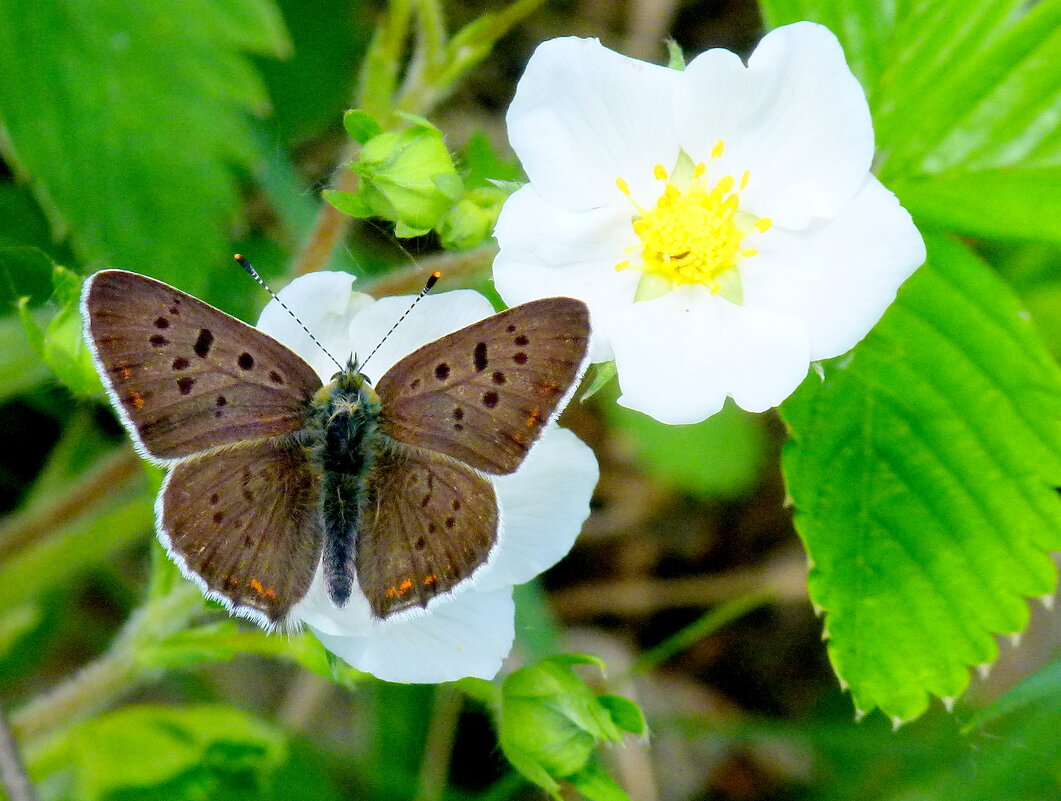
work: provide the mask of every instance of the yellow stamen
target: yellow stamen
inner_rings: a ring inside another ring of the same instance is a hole
[[[622,271],[634,266],[644,272],[643,281],[653,275],[652,292],[638,292],[638,299],[660,296],[660,286],[700,284],[736,303],[743,302],[739,268],[741,260],[757,256],[758,249],[743,246],[743,241],[748,235],[765,233],[772,225],[769,218],[760,218],[740,209],[740,194],[750,182],[750,171],[741,172],[739,180],[732,175],[725,175],[713,183],[708,179],[709,165],[702,162],[695,164],[683,153],[671,173],[661,163],[653,166],[653,178],[666,182],[653,208],[643,208],[633,199],[628,182],[622,178],[616,178],[616,185],[638,210],[631,220],[633,230],[641,242],[630,250],[633,257],[617,264],[615,270]],[[726,147],[721,139],[711,148],[710,159],[719,159]]]

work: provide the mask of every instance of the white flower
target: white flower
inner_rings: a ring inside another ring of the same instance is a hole
[[[542,43],[531,58],[508,113],[509,138],[531,181],[506,202],[496,229],[501,252],[494,265],[495,286],[509,305],[552,294],[582,298],[591,309],[594,331],[593,361],[615,360],[624,404],[672,424],[698,422],[719,410],[728,394],[744,409],[758,412],[780,403],[803,380],[810,362],[843,354],[865,336],[895,296],[896,289],[925,259],[924,245],[908,214],[870,172],[874,138],[867,102],[831,31],[811,23],[798,23],[769,32],[744,65],[734,53],[719,49],[704,52],[680,72],[628,58],[603,48],[597,40],[562,38]]]
[[[432,599],[426,610],[414,609],[397,613],[383,621],[374,618],[356,583],[350,600],[340,610],[329,600],[320,567],[307,596],[293,609],[293,616],[305,622],[327,648],[356,668],[389,681],[434,683],[470,676],[493,678],[511,647],[514,635],[513,585],[526,582],[561,559],[571,547],[589,511],[589,501],[599,473],[593,452],[570,432],[550,424],[515,474],[494,478],[502,529],[498,542],[485,565],[452,592]],[[345,273],[322,272],[299,278],[279,294],[335,358],[344,364],[352,353],[364,359],[408,307],[411,297],[393,297],[377,300],[351,290],[353,278]],[[478,293],[466,290],[428,295],[393,332],[363,368],[373,384],[397,361],[420,346],[492,314],[490,303]],[[258,326],[305,358],[327,384],[337,367],[275,301],[264,309]]]

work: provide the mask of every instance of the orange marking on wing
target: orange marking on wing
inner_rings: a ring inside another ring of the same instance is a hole
[[[131,364],[125,360],[118,360],[115,365],[120,372],[123,380],[128,380],[132,375]]]
[[[409,590],[413,586],[413,582],[409,579],[405,579],[399,586],[399,590],[403,593]]]
[[[266,598],[271,599],[276,599],[277,595],[276,591],[272,588],[267,588],[264,594]]]
[[[535,427],[539,422],[541,418],[541,410],[536,407],[528,418],[526,422],[526,427],[531,428]]]
[[[396,588],[391,587],[386,589],[385,593],[386,597],[393,598],[399,597],[399,594]]]
[[[139,393],[133,392],[130,399],[135,408],[139,410],[144,407],[145,403],[143,396]]]
[[[429,586],[433,584],[437,581],[437,575],[433,574],[430,574],[423,579],[423,586]]]
[[[250,582],[250,587],[260,596],[264,595],[264,589],[262,585],[258,579],[252,578]]]

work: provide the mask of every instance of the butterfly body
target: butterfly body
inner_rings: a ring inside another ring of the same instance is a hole
[[[371,476],[379,450],[394,445],[379,428],[381,404],[369,381],[352,361],[316,394],[309,409],[307,427],[298,435],[308,459],[322,479],[319,508],[324,537],[323,564],[329,597],[340,607],[349,599],[355,572],[354,560],[360,518],[368,498],[367,480]]]
[[[503,521],[491,477],[513,473],[582,373],[587,355],[589,323],[585,304],[568,298],[552,298],[517,306],[430,342],[395,363],[373,386],[352,362],[326,386],[302,358],[271,337],[166,284],[126,271],[106,270],[87,279],[81,298],[86,337],[111,399],[142,455],[169,470],[155,508],[160,540],[184,574],[231,611],[268,627],[289,627],[292,609],[306,594],[321,565],[329,597],[339,607],[349,601],[355,581],[375,617],[383,619],[456,590],[487,561],[500,536]]]

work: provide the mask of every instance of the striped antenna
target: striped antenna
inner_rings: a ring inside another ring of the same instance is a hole
[[[359,370],[365,368],[364,367],[381,346],[405,319],[421,299],[428,294],[435,285],[441,276],[441,272],[435,271],[428,279],[424,286],[406,310],[392,326],[390,329],[369,354],[358,366]]]
[[[235,254],[234,258],[240,265],[282,308],[286,310],[308,336],[315,345],[333,361],[341,372],[345,369],[340,363],[317,339],[300,319],[279,297],[264,281],[246,258],[240,254]]]

